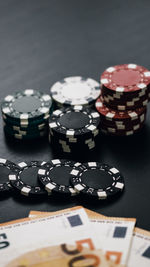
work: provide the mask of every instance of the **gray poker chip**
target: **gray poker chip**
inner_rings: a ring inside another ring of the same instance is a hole
[[[73,175],[70,179],[70,181],[75,190],[76,190],[87,196],[96,198],[97,199],[102,200],[112,196],[120,192],[124,189],[124,179],[120,172],[114,167],[112,167],[106,164],[102,164],[97,162],[90,162],[82,164],[82,168],[77,174],[73,174]]]
[[[55,83],[50,89],[50,94],[55,102],[59,104],[60,105],[66,105],[70,106],[79,105],[86,105],[91,106],[89,105],[94,104],[94,101],[99,97],[100,93],[100,84],[96,81],[90,78],[86,78],[79,76],[75,76],[73,77],[69,77],[65,78],[62,80]]]
[[[45,119],[49,117],[50,110],[52,103],[52,101],[50,95],[42,93],[33,89],[27,89],[21,92],[17,92],[12,95],[9,95],[5,97],[2,103],[1,108],[3,116],[10,119],[11,120],[20,122],[20,124],[23,123],[27,124],[30,121],[41,119]]]

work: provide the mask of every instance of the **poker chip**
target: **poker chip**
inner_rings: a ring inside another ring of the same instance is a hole
[[[5,196],[8,192],[9,194],[11,190],[12,192],[12,187],[9,181],[9,174],[13,171],[19,170],[18,169],[18,168],[16,164],[6,159],[2,158],[0,158],[0,170],[1,174],[0,179],[0,197],[3,196]]]
[[[99,113],[94,110],[90,108],[84,108],[81,106],[73,106],[75,107],[64,108],[54,111],[51,115],[49,122],[49,138],[51,145],[55,148],[57,147],[64,152],[73,153],[81,149],[85,151],[93,149],[97,145],[95,145],[97,138],[99,134],[100,121],[100,117]]]
[[[101,85],[101,95],[104,96],[108,97],[110,100],[119,101],[117,102],[133,101],[138,98],[138,100],[139,100],[144,97],[146,98],[149,97],[150,91],[148,90],[150,90],[149,86],[145,89],[137,90],[139,91],[129,92],[115,92],[108,88],[107,88],[103,85]]]
[[[53,159],[48,162],[40,161],[22,162],[16,165],[16,164],[5,159],[0,158],[0,163],[1,173],[0,196],[4,194],[9,193],[13,190],[15,196],[17,192],[18,194],[33,198],[33,197],[38,198],[41,196],[46,196],[50,195],[60,197],[72,197],[77,195],[81,192],[86,196],[91,196],[98,199],[104,199],[118,193],[123,190],[124,186],[124,181],[122,176],[117,169],[106,164],[101,164],[97,162],[90,162],[82,164],[71,160],[59,159]]]
[[[96,108],[99,113],[100,113],[101,119],[101,127],[100,125],[101,132],[108,135],[125,136],[131,135],[136,133],[140,130],[141,130],[144,124],[146,117],[147,108],[146,107],[142,107],[132,110],[127,110],[121,111],[115,110],[107,106],[106,105],[103,99],[101,97],[97,100],[96,104]]]
[[[64,153],[73,154],[78,153],[80,147],[81,154],[83,150],[84,154],[85,153],[90,151],[94,149],[96,147],[96,143],[97,141],[96,137],[92,139],[93,138],[85,139],[84,141],[76,143],[72,141],[71,139],[69,143],[68,140],[60,139],[57,138],[57,137],[50,135],[49,136],[49,142],[54,149],[58,151],[60,151]]]
[[[148,99],[144,97],[140,99],[139,98],[135,98],[135,100],[123,102],[120,104],[121,100],[118,104],[118,102],[113,100],[113,101],[109,99],[111,98],[104,96],[103,97],[104,101],[108,107],[121,111],[130,110],[134,110],[134,109],[147,106],[148,102]]]
[[[122,136],[127,135],[125,136],[131,135],[138,132],[140,130],[141,130],[144,124],[139,124],[135,125],[133,127],[125,128],[125,127],[121,125],[121,126],[116,128],[108,126],[110,127],[105,126],[107,125],[102,125],[101,130],[102,131],[106,132],[112,135],[118,135]]]
[[[47,123],[50,115],[47,116],[47,118],[43,119],[36,120],[36,119],[31,122],[27,121],[14,121],[8,118],[4,115],[2,113],[2,117],[4,124],[7,124],[13,126],[18,126],[22,128],[38,127],[38,125],[40,125],[44,123],[45,124]]]
[[[38,171],[46,162],[38,161],[32,161],[30,162],[22,162],[18,164],[17,165],[19,169],[16,170],[11,172],[9,175],[9,180],[11,185],[18,193],[28,197],[37,197],[47,195],[47,193],[42,187],[39,182],[37,177]]]
[[[83,105],[90,106],[94,104],[95,100],[99,97],[100,93],[100,84],[96,81],[90,78],[85,78],[80,76],[76,76],[74,77],[69,77],[65,78],[62,80],[55,83],[50,89],[50,94],[53,100],[60,106],[66,106]]]
[[[33,129],[21,130],[20,128],[20,130],[16,128],[15,130],[11,128],[6,125],[5,127],[4,125],[4,132],[9,135],[14,136],[16,138],[20,136],[20,138],[18,139],[29,138],[27,139],[33,138],[37,136],[38,137],[47,135],[48,129],[48,127],[46,126],[42,129]]]
[[[100,79],[101,81],[101,99],[104,104],[109,108],[113,110],[117,110],[126,113],[126,111],[135,112],[141,108],[146,108],[148,103],[150,99],[150,71],[144,67],[133,64],[125,64],[121,65],[110,67],[103,72]]]
[[[104,117],[101,117],[101,125],[103,125],[104,123],[104,125],[117,127],[121,125],[127,126],[127,127],[131,125],[134,126],[134,125],[144,123],[146,118],[146,113],[142,113],[144,114],[140,115],[137,119],[133,120],[108,120]]]
[[[101,132],[106,135],[112,136],[116,136],[120,137],[118,136],[122,137],[127,136],[131,136],[140,132],[144,125],[141,126],[137,129],[133,130],[135,129],[128,130],[124,130],[120,131],[121,130],[116,131],[116,130],[114,131],[113,129],[109,128],[109,131],[106,127],[105,129],[105,126],[101,128]]]
[[[23,131],[28,132],[34,132],[42,130],[46,128],[48,126],[44,124],[46,123],[37,124],[29,126],[19,126],[14,124],[6,123],[4,120],[3,122],[3,127],[7,127],[9,130],[13,132],[13,131],[17,131],[19,132]]]
[[[102,74],[100,80],[102,85],[103,85],[107,88],[116,92],[122,93],[123,92],[131,92],[138,91],[142,89],[146,89],[147,87],[150,83],[150,71],[147,69],[141,66],[139,66],[135,64],[122,64],[124,65],[119,65],[107,68]]]
[[[100,114],[101,118],[101,131],[104,133],[114,135],[130,135],[135,133],[140,130],[143,126],[146,118],[147,105],[150,99],[150,71],[144,67],[133,64],[124,64],[107,68],[102,74],[100,79],[101,85],[101,94],[97,101],[95,105],[97,110]],[[118,124],[122,121],[122,125]]]
[[[49,195],[52,194],[56,194],[67,196],[73,196],[77,195],[77,191],[70,185],[70,178],[73,174],[77,174],[79,171],[81,167],[81,163],[76,162],[68,160],[53,159],[42,166],[38,171],[38,176],[39,180],[42,184]]]
[[[5,128],[4,127],[4,132],[6,136],[7,139],[7,137],[10,138],[20,140],[28,141],[41,138],[46,136],[47,135],[47,131],[41,131],[38,133],[30,135],[26,135],[19,133],[11,133]]]
[[[27,121],[29,120],[23,121],[14,121],[9,118],[8,118],[3,114],[2,113],[2,118],[4,123],[12,126],[18,126],[24,128],[36,127],[37,126],[44,123],[45,124],[47,123],[50,115],[49,113],[46,118],[36,119],[32,121]]]
[[[135,120],[139,118],[139,116],[146,113],[146,107],[137,108],[137,109],[132,111],[132,110],[120,112],[121,111],[114,110],[106,106],[102,99],[101,98],[97,98],[99,99],[96,102],[96,108],[99,113],[108,120],[112,121],[115,120],[122,120],[120,121],[127,120]]]
[[[72,185],[76,191],[81,193],[85,196],[92,197],[101,200],[106,199],[115,195],[123,191],[124,187],[124,179],[121,173],[114,167],[112,167],[106,164],[102,164],[97,162],[90,162],[82,164],[82,167],[78,173],[72,173],[73,175],[70,179],[70,181]]]
[[[16,92],[15,94],[6,96],[3,102],[2,103],[1,110],[2,108],[2,113],[9,118],[15,121],[31,121],[35,119],[44,118],[45,118],[45,116],[49,115],[52,102],[51,97],[48,95],[32,89],[27,89],[21,92]]]
[[[69,139],[70,138],[77,138],[81,136],[93,136],[98,133],[97,132],[98,127],[100,122],[100,115],[95,110],[89,109],[85,109],[81,106],[76,106],[68,108],[64,108],[57,110],[55,110],[52,114],[49,121],[49,127],[52,131],[57,133],[62,136],[62,135]]]
[[[45,136],[48,132],[48,120],[53,107],[52,102],[50,95],[48,95],[32,89],[27,89],[23,91],[15,93],[11,95],[6,96],[1,106],[2,114],[5,135],[16,139],[27,140],[41,137]]]

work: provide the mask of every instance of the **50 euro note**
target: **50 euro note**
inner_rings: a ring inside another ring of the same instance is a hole
[[[140,267],[150,267],[150,232],[148,231],[143,230],[139,228],[135,228],[133,238],[131,249],[131,250],[128,263],[128,267],[135,267],[133,266]]]
[[[18,220],[3,224],[0,227],[0,267],[45,267],[52,266],[50,267],[61,266],[91,266],[114,267],[115,263],[105,257],[101,250],[97,250],[99,241],[92,228],[86,213],[83,208],[78,207],[65,211],[60,214],[49,215],[44,217],[28,218]]]
[[[150,232],[139,228],[135,227],[133,233],[133,235],[129,253],[127,264],[126,263],[127,267],[150,267]],[[90,215],[93,220],[95,218],[96,214],[95,212],[89,210],[87,213],[89,217]],[[116,218],[118,220],[123,218]],[[102,216],[101,214],[100,216]]]
[[[123,218],[107,217],[101,214],[92,211],[85,208],[85,210],[90,220],[92,228],[93,228],[96,233],[98,240],[99,238],[99,243],[97,247],[97,248],[102,250],[105,255],[106,259],[111,260],[115,263],[117,264],[121,264],[125,266],[127,263],[130,249],[132,240],[133,232],[136,220],[133,218]],[[40,216],[46,216],[49,214],[53,214],[57,215],[61,214],[62,211],[50,212],[30,211],[29,216],[29,217]]]

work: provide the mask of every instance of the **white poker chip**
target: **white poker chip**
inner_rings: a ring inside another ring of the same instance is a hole
[[[100,84],[96,81],[94,79],[81,77],[82,76],[77,76],[73,77],[69,77],[65,78],[62,80],[55,83],[50,89],[50,96],[51,94],[53,100],[60,105],[66,105],[70,106],[79,105],[92,105],[95,100],[99,97],[100,93]]]

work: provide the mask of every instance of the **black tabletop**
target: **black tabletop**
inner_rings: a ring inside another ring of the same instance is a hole
[[[71,0],[29,0],[25,1],[15,0],[0,1],[0,99],[17,90],[28,88],[40,89],[44,92],[49,93],[49,87],[55,82],[65,77],[79,75],[92,78],[99,80],[100,74],[108,67],[112,65],[127,63],[135,63],[146,67],[150,70],[150,36],[149,32],[150,18],[149,14],[150,6],[150,1],[146,0],[126,1],[115,0],[111,1],[96,0],[92,1],[88,0],[77,1]],[[11,197],[0,201],[0,222],[2,222],[27,216],[30,209],[46,211],[53,211],[81,204],[91,209],[109,216],[136,217],[138,226],[145,229],[150,230],[150,218],[149,213],[150,191],[150,112],[148,109],[146,125],[140,134],[131,137],[123,138],[116,138],[101,136],[100,135],[96,150],[88,155],[81,156],[76,155],[72,157],[83,162],[88,161],[97,161],[107,163],[116,167],[124,174],[126,187],[124,193],[115,200],[107,202],[99,202],[99,204],[76,202],[78,201],[70,201],[62,202],[61,199],[57,201],[49,200],[37,201],[25,200]],[[9,159],[17,163],[26,160],[48,160],[54,158],[59,158],[57,151],[52,151],[46,139],[28,145],[21,142],[19,143],[5,139],[1,120],[0,135],[0,157]]]

